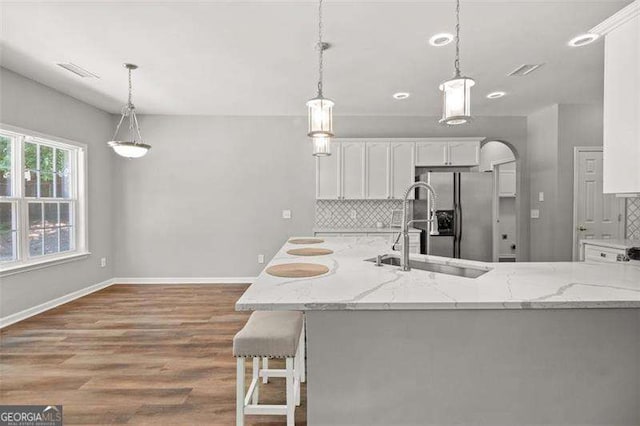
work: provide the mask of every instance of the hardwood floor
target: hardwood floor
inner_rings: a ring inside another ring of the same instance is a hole
[[[234,303],[246,289],[247,285],[115,285],[3,329],[0,334],[0,404],[62,404],[65,424],[235,425],[235,360],[232,356],[232,337],[245,323],[249,313],[234,312]],[[274,378],[260,389],[261,403],[284,403],[284,379]],[[286,423],[284,416],[246,416],[246,425],[277,425]],[[296,409],[296,425],[306,425],[305,389],[303,384],[301,406]],[[251,372],[247,363],[247,380]]]

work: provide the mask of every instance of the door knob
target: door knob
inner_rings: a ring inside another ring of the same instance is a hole
[[[586,231],[587,229],[584,225],[580,225],[577,227],[578,231]]]

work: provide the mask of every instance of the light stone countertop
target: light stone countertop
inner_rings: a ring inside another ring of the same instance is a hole
[[[295,262],[324,264],[330,269],[326,275],[310,278],[281,278],[268,275],[264,270],[236,303],[236,310],[425,310],[448,309],[514,309],[589,308],[640,308],[640,266],[625,264],[588,264],[583,262],[511,263],[486,263],[412,254],[412,258],[424,258],[441,263],[467,265],[491,269],[479,278],[466,278],[414,269],[406,273],[394,266],[377,266],[363,260],[390,252],[383,239],[374,237],[325,237],[325,242],[311,246],[333,249],[334,253],[326,256],[306,257],[288,255],[287,250],[304,246],[286,243],[267,266]]]
[[[401,228],[391,228],[387,227],[379,228],[375,227],[361,228],[317,228],[313,228],[314,233],[401,233]],[[421,233],[421,230],[416,228],[410,227],[409,229],[409,233]]]
[[[633,247],[640,247],[640,240],[622,239],[584,239],[579,242],[582,244],[588,244],[595,245],[603,247],[608,247],[616,249],[625,249]]]

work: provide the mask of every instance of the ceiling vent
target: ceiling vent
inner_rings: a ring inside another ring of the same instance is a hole
[[[514,76],[519,77],[526,76],[538,69],[544,64],[523,64],[508,74],[508,76]]]
[[[57,65],[83,78],[100,78],[99,76],[75,64],[71,63],[57,63]]]

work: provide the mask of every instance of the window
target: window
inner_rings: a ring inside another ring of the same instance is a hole
[[[0,271],[21,269],[86,253],[84,213],[84,147],[78,145],[12,131],[0,129]]]

